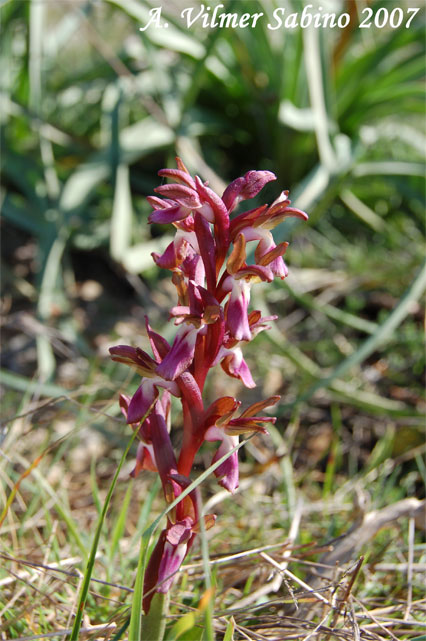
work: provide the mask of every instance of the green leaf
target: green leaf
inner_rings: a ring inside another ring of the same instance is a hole
[[[0,383],[15,390],[40,395],[38,396],[52,397],[56,398],[61,397],[67,398],[73,394],[72,390],[68,390],[57,385],[49,383],[40,382],[36,380],[32,380],[17,374],[4,370],[0,370]]]
[[[173,626],[170,631],[169,639],[178,639],[184,634],[188,632],[194,628],[198,619],[200,615],[197,611],[191,611],[182,616],[178,620]],[[199,628],[198,633],[199,635]]]
[[[64,186],[60,201],[61,211],[71,212],[82,208],[88,201],[92,192],[99,183],[108,178],[111,172],[111,153],[109,147],[96,152],[87,162],[80,165],[67,180]],[[122,164],[129,164],[137,160],[153,150],[168,146],[174,139],[174,133],[170,128],[158,122],[153,117],[147,117],[142,120],[122,130],[119,137]]]
[[[230,617],[230,618],[228,622],[223,641],[234,641],[235,622],[233,617]]]
[[[110,250],[112,258],[118,262],[122,262],[125,255],[130,244],[132,224],[132,200],[129,179],[129,169],[127,165],[120,164],[117,169],[116,176],[116,181],[111,221],[110,244]]]
[[[44,28],[44,15],[46,6],[45,3],[35,0],[31,0],[30,4],[29,27],[29,86],[30,90],[29,101],[30,106],[36,113],[40,113],[41,109],[42,76],[43,52]]]
[[[389,425],[385,433],[382,438],[378,440],[369,456],[368,460],[365,467],[365,474],[381,465],[385,461],[391,458],[394,445],[395,435],[395,430],[394,426]]]
[[[41,217],[36,214],[32,216],[29,215],[28,208],[24,200],[19,195],[8,193],[5,197],[2,204],[2,215],[14,225],[38,237],[42,236],[45,232],[48,224]]]
[[[44,195],[40,195],[36,185],[42,176],[42,172],[41,167],[38,161],[38,154],[33,158],[23,157],[16,153],[5,151],[3,159],[4,170],[4,174],[10,178],[14,184],[18,186],[27,199],[31,204],[31,210],[26,212],[29,219],[34,217],[38,224],[44,222],[44,216],[49,204],[47,199]],[[21,201],[19,196],[14,195],[14,201],[18,206]]]
[[[187,54],[197,59],[201,58],[204,54],[204,47],[198,40],[182,27],[181,29],[177,28],[170,24],[173,20],[172,16],[167,16],[167,22],[169,26],[165,28],[156,27],[155,24],[151,24],[145,31],[141,32],[141,37],[149,39],[152,43],[171,51]],[[149,9],[140,2],[136,0],[108,0],[111,4],[115,4],[138,22],[140,27],[145,27],[150,21]],[[166,22],[165,15],[162,14],[161,23]]]

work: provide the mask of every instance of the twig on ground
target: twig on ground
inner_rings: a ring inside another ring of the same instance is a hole
[[[285,550],[283,554],[284,561],[276,565],[280,571],[274,574],[271,580],[247,596],[233,604],[232,609],[243,608],[255,602],[260,598],[266,595],[279,590],[283,581],[283,572],[287,567],[289,562],[289,558],[291,554],[291,550]],[[300,525],[302,513],[302,507],[300,503],[296,509],[290,528],[288,540],[290,544],[294,542],[298,533]],[[273,561],[273,566],[277,563],[268,556],[267,558],[268,562]],[[263,556],[264,552],[260,552],[260,556]]]
[[[414,549],[415,525],[415,521],[413,517],[410,517],[409,521],[408,532],[408,552],[407,575],[407,602],[406,609],[404,615],[404,620],[408,620],[410,613],[412,604],[413,584],[413,571]]]

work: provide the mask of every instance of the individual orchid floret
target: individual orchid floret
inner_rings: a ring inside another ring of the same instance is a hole
[[[188,546],[190,539],[194,536],[193,529],[193,524],[190,518],[186,518],[172,525],[165,531],[165,538],[163,550],[158,570],[158,584],[157,592],[166,593],[169,589],[175,577],[175,575],[183,561],[188,551]]]
[[[235,180],[227,187],[222,196],[222,198],[230,213],[238,205],[240,201],[253,198],[260,192],[267,183],[276,179],[276,175],[269,171],[253,171],[253,170],[246,173],[244,177],[241,177]]]
[[[159,254],[153,251],[152,256],[154,261],[158,267],[174,271],[180,269],[181,265],[190,254],[195,254],[196,253],[189,243],[183,232],[180,235],[176,234],[174,240],[168,245],[163,254]]]
[[[239,341],[232,336],[228,331],[223,335],[223,342],[213,363],[212,366],[220,364],[222,368],[229,376],[240,379],[246,387],[253,388],[256,386],[249,368],[243,356],[242,350],[239,346]],[[276,320],[277,316],[261,317],[260,311],[255,310],[248,314],[248,325],[252,340],[259,332],[270,329],[269,321]]]
[[[154,190],[157,193],[166,198],[160,200],[156,197],[149,197],[149,201],[154,210],[148,218],[148,222],[162,224],[179,223],[189,217],[192,217],[194,212],[201,209],[202,205],[196,189],[187,185],[175,184],[164,184]],[[212,218],[212,211],[207,211],[207,217]]]
[[[216,277],[218,276],[221,268],[226,257],[230,241],[229,234],[230,223],[229,216],[229,212],[224,202],[219,196],[196,176],[196,181],[198,192],[203,200],[208,203],[212,210],[214,215],[214,239],[215,249]]]
[[[250,300],[250,289],[253,283],[264,281],[273,281],[273,274],[267,266],[259,265],[252,265],[248,266],[245,261],[246,259],[246,242],[244,237],[241,233],[235,241],[233,250],[227,261],[227,270],[224,275],[222,286],[223,291],[230,291],[230,297],[225,309],[226,321],[226,326],[232,336],[239,341],[250,341],[252,337],[251,335],[248,317],[248,308]]]
[[[174,223],[178,223],[191,216],[191,217],[197,212],[203,216],[210,222],[214,222],[214,212],[210,202],[200,185],[201,181],[197,178],[193,179],[181,160],[177,159],[179,169],[175,170],[171,169],[163,169],[158,172],[160,176],[170,178],[176,182],[159,186],[154,191],[167,199],[160,201],[151,196],[148,200],[154,209],[148,220],[151,223],[158,223],[163,224]]]
[[[135,479],[141,470],[158,471],[155,462],[155,457],[151,437],[151,426],[149,417],[139,427],[139,422],[131,423],[132,429],[138,431],[137,435],[139,442],[137,450],[135,467],[129,475]],[[131,398],[120,393],[119,400],[119,404],[123,414],[128,422],[128,408],[131,401]]]
[[[124,345],[120,345],[109,348],[109,350],[112,360],[131,366],[134,369],[142,376],[149,378],[155,378],[156,374],[155,370],[157,365],[156,361],[140,348]]]
[[[230,232],[231,240],[235,239],[242,230],[247,227],[260,227],[264,229],[272,229],[289,217],[296,217],[306,221],[308,218],[307,214],[301,210],[290,206],[291,202],[288,198],[288,191],[283,191],[277,199],[273,202],[271,206],[264,205],[254,209],[245,212],[232,219],[230,226]]]
[[[254,388],[256,386],[249,368],[243,356],[241,348],[237,346],[232,348],[227,348],[222,345],[213,364],[219,363],[224,371],[231,377],[240,379],[247,388]]]
[[[149,415],[151,431],[151,437],[156,465],[160,476],[166,501],[169,495],[170,476],[177,473],[177,464],[176,459],[171,442],[169,432],[167,428],[166,417],[164,413],[164,408],[161,402],[157,401],[154,406],[152,411]]]
[[[275,396],[251,405],[239,416],[234,418],[235,414],[241,404],[231,397],[224,397],[214,402],[206,411],[205,419],[207,427],[205,434],[205,441],[222,441],[212,460],[213,464],[238,445],[240,435],[259,432],[267,433],[264,423],[275,423],[276,417],[254,416],[260,411],[266,407],[276,404],[280,397]],[[238,463],[238,451],[234,451],[215,471],[215,474],[221,486],[233,493],[238,487],[239,476]]]
[[[190,323],[195,327],[199,329],[206,325],[214,323],[221,317],[222,311],[221,307],[215,297],[204,288],[199,286],[194,281],[189,280],[188,284],[184,293],[184,298],[188,301],[188,305],[179,305],[171,309],[170,316],[175,318],[175,324],[179,325],[183,322]]]
[[[152,553],[146,569],[144,587],[143,609],[148,612],[154,592],[166,594],[169,590],[175,579],[181,565],[187,555],[195,537],[199,530],[199,523],[193,521],[189,516],[180,521],[169,523],[167,528],[163,530]],[[204,516],[204,527],[207,530],[215,524],[215,515]]]
[[[132,397],[128,407],[127,418],[128,423],[134,424],[141,420],[145,416],[149,409],[157,399],[159,394],[158,387],[166,387],[176,395],[178,395],[178,388],[172,387],[162,379],[158,377],[154,379],[143,379],[141,384]]]
[[[173,381],[178,377],[186,370],[192,362],[194,355],[196,339],[197,339],[197,329],[190,325],[186,324],[180,326],[178,330],[169,353],[157,367],[157,373],[164,379],[168,381]]]
[[[179,386],[170,379],[166,379],[156,371],[160,365],[141,349],[123,345],[113,347],[109,349],[112,360],[127,364],[134,368],[137,372],[143,376],[142,382],[134,394],[129,403],[127,409],[127,423],[132,424],[141,421],[149,409],[158,397],[159,393],[158,388],[162,388],[166,389],[173,395],[177,397],[180,396]]]
[[[158,398],[159,394],[158,387],[169,391],[172,395],[179,397],[181,393],[178,385],[171,378],[167,380],[158,369],[162,364],[164,359],[168,357],[172,362],[176,361],[176,345],[175,353],[166,340],[158,334],[152,330],[146,317],[146,329],[155,360],[140,348],[123,345],[115,346],[109,349],[112,360],[126,364],[133,368],[143,377],[140,385],[127,406],[127,422],[131,424],[139,422]],[[182,372],[186,366],[186,362],[181,366]]]
[[[275,244],[272,234],[269,230],[258,227],[249,227],[243,229],[241,232],[247,242],[257,240],[259,241],[254,254],[257,265],[268,266],[274,276],[280,277],[282,279],[286,278],[288,274],[288,270],[282,257],[286,251],[289,243],[283,242],[278,245]]]

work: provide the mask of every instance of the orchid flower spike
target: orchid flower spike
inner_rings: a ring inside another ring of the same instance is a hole
[[[137,434],[139,442],[132,477],[144,471],[159,474],[165,499],[168,504],[177,499],[189,485],[195,456],[205,441],[219,443],[212,462],[228,457],[214,470],[218,483],[231,492],[237,491],[239,477],[237,445],[241,434],[267,433],[266,426],[275,423],[276,417],[259,413],[277,403],[280,396],[255,401],[241,412],[241,402],[230,396],[221,397],[205,406],[205,382],[209,370],[220,365],[224,375],[239,379],[246,388],[253,389],[256,385],[243,353],[244,345],[253,340],[259,332],[268,330],[275,316],[262,317],[260,310],[250,310],[251,288],[287,276],[288,270],[283,258],[288,246],[287,242],[275,243],[272,230],[289,216],[307,221],[307,214],[291,206],[287,191],[283,191],[271,205],[258,206],[231,217],[240,202],[256,197],[267,183],[277,180],[272,171],[253,170],[232,181],[220,197],[199,176],[192,176],[181,159],[176,158],[177,169],[160,169],[159,176],[170,181],[156,188],[148,200],[153,210],[148,219],[149,224],[173,226],[174,238],[162,254],[152,253],[153,259],[158,267],[170,271],[177,298],[170,310],[170,318],[177,327],[172,344],[153,330],[146,317],[145,332],[151,346],[152,356],[138,346],[120,345],[109,348],[112,360],[130,366],[140,377],[132,396],[120,394],[120,406],[126,421]],[[200,529],[200,500],[198,489],[182,499],[168,515],[167,522],[151,555],[145,575],[143,608],[148,612],[153,594],[169,591]],[[182,411],[183,433],[178,451],[173,448],[170,432],[171,396],[179,400]],[[214,526],[215,514],[204,517],[204,528]]]

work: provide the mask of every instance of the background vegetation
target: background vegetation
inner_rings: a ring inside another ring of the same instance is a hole
[[[359,15],[368,2],[321,2],[327,10],[351,12],[351,28],[268,31],[266,19],[253,29],[186,29],[179,15],[186,3],[175,0],[161,2],[170,29],[139,32],[152,5],[144,0],[27,1],[1,3],[2,263],[2,411],[4,422],[0,467],[2,508],[0,639],[65,638],[71,628],[87,556],[106,493],[130,435],[118,412],[117,391],[136,389],[138,379],[107,359],[107,347],[122,342],[144,345],[143,315],[148,312],[152,326],[172,336],[166,313],[175,294],[166,275],[154,268],[149,254],[166,246],[170,230],[146,224],[150,209],[144,199],[158,183],[157,169],[173,165],[175,154],[220,193],[226,183],[250,169],[271,169],[279,178],[262,192],[262,201],[272,202],[282,188],[290,189],[293,203],[309,212],[310,223],[281,225],[278,240],[289,239],[289,278],[254,291],[254,306],[280,316],[272,332],[259,335],[247,356],[259,387],[249,392],[215,374],[208,385],[212,397],[230,392],[245,400],[280,393],[279,419],[269,438],[256,437],[241,451],[242,491],[231,497],[220,492],[211,478],[204,486],[204,499],[220,518],[207,535],[215,593],[208,615],[219,639],[425,639],[422,576],[426,562],[419,503],[424,491],[422,295],[426,279],[423,261],[424,201],[424,4],[416,2],[370,1],[372,9],[421,6],[410,27],[358,29]],[[101,535],[80,638],[126,638],[120,630],[127,621],[141,534],[162,507],[149,472],[131,481],[133,449],[120,474]],[[195,547],[173,591],[167,638],[200,639],[204,628],[201,597],[206,592],[199,547]],[[262,10],[269,16],[277,5],[300,13],[304,2],[230,0],[225,9],[241,13]],[[208,452],[200,455],[200,473],[211,459]],[[341,534],[332,558],[327,546]]]

